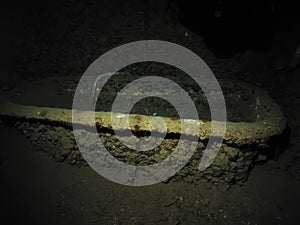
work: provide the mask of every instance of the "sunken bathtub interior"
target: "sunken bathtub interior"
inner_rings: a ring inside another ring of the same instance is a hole
[[[194,103],[200,120],[211,120],[210,109],[206,96],[198,85],[189,75],[178,69],[168,65],[159,63],[148,62],[146,63],[137,63],[124,68],[117,73],[111,76],[107,82],[103,86],[100,93],[98,86],[102,79],[99,79],[98,84],[92,83],[77,91],[84,97],[97,98],[96,105],[96,111],[110,112],[115,99],[120,91],[129,84],[135,80],[147,76],[158,76],[169,79],[179,84],[190,97]],[[61,76],[36,81],[19,88],[17,92],[13,92],[10,97],[11,101],[21,104],[37,106],[71,109],[76,88],[81,77]],[[257,104],[257,98],[255,95],[255,89],[249,86],[242,86],[233,80],[219,80],[226,104],[227,120],[234,122],[253,122],[257,120],[256,110]],[[177,118],[179,117],[178,113],[172,104],[162,98],[158,95],[153,97],[142,96],[143,98],[132,107],[130,113],[151,116],[159,116]],[[164,94],[174,94],[171,86],[160,90]],[[132,95],[143,95],[145,90],[141,90],[137,89]],[[96,77],[106,76],[102,74]],[[96,89],[93,97],[93,89]]]
[[[186,74],[178,69],[162,64],[148,62],[129,66],[116,73],[100,89],[101,79],[108,74],[99,74],[99,81],[87,85],[83,88],[76,90],[84,99],[96,101],[96,126],[101,142],[111,154],[120,161],[132,165],[149,165],[161,162],[170,156],[175,151],[180,135],[188,135],[180,130],[180,119],[190,120],[190,118],[180,118],[175,108],[168,102],[160,97],[161,93],[173,95],[171,87],[167,86],[158,92],[157,96],[151,97],[145,96],[145,86],[135,90],[131,95],[141,95],[143,99],[135,104],[130,112],[132,116],[131,131],[140,139],[147,139],[151,132],[148,121],[154,117],[160,117],[165,119],[168,129],[165,139],[156,147],[148,151],[141,152],[127,147],[116,136],[110,122],[104,123],[103,116],[109,119],[114,100],[121,90],[133,81],[144,76],[160,76],[171,80],[180,85],[193,101],[196,107],[201,124],[199,132],[198,141],[194,154],[186,166],[168,180],[173,181],[195,182],[203,178],[213,182],[225,182],[229,184],[245,181],[255,164],[267,161],[271,156],[278,155],[280,146],[275,143],[284,132],[286,125],[286,121],[280,109],[264,90],[247,83],[230,80],[218,80],[225,99],[227,115],[227,129],[218,154],[211,165],[205,171],[199,172],[198,166],[205,150],[210,136],[211,121],[210,114],[210,107],[206,98],[200,87]],[[47,152],[52,158],[74,165],[88,165],[78,148],[73,133],[71,110],[74,96],[80,77],[60,76],[36,81],[26,85],[11,93],[8,98],[10,102],[18,103],[17,109],[11,111],[7,110],[0,112],[6,117],[20,118],[14,124],[32,143],[37,149]],[[82,140],[81,144],[88,147],[91,153],[96,152],[100,145],[90,138],[89,131],[83,127],[81,132]],[[188,149],[190,145],[188,137],[183,144]],[[131,96],[125,92],[129,100]],[[23,106],[33,106],[24,109]]]

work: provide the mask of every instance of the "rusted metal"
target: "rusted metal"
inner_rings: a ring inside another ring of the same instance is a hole
[[[224,139],[225,142],[232,143],[239,145],[253,142],[262,144],[270,138],[268,137],[280,134],[286,126],[286,120],[277,104],[272,100],[264,90],[257,88],[255,90],[257,101],[256,111],[257,119],[255,122],[227,122],[226,127],[226,133]],[[16,120],[33,120],[59,123],[72,127],[72,113],[76,113],[79,120],[80,125],[87,126],[95,126],[95,123],[100,124],[102,128],[112,129],[111,116],[111,112],[94,112],[82,110],[75,110],[59,108],[55,108],[31,106],[8,102],[3,102],[1,111],[0,112],[0,118],[13,118]],[[200,140],[208,139],[210,135],[211,121],[198,121],[187,119],[181,119],[166,117],[162,117],[166,124],[167,128],[167,133],[172,134],[180,134],[191,135],[191,132],[187,129],[182,131],[180,125],[182,120],[184,120],[191,124],[196,123],[200,124],[199,137]],[[155,116],[149,116],[133,114],[129,114],[129,123],[132,131],[135,131],[138,125],[140,131],[151,131],[150,121]],[[126,119],[125,114],[117,113],[115,127],[120,130],[124,129],[122,125]]]

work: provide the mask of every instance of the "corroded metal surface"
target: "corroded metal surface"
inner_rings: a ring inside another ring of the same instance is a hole
[[[270,137],[281,133],[284,129],[286,125],[286,121],[280,109],[272,99],[268,96],[266,92],[260,89],[256,88],[257,103],[256,107],[257,121],[253,122],[227,122],[227,126],[226,133],[224,138],[225,142],[239,145],[255,143],[260,144],[264,144]],[[30,120],[34,119],[60,123],[72,127],[72,113],[78,114],[81,124],[85,126],[95,126],[95,122],[105,128],[112,129],[111,118],[111,112],[93,112],[81,110],[75,110],[55,108],[28,106],[7,102],[9,103],[2,103],[2,108],[0,114],[1,117],[13,117],[17,119],[21,119]],[[155,116],[149,116],[133,114],[130,114],[129,117],[131,129],[135,132],[137,125],[140,131],[150,131],[150,121]],[[166,123],[167,127],[167,133],[178,134],[183,134],[190,135],[189,130],[181,130],[180,124],[181,120],[177,118],[162,117]],[[181,119],[191,123],[200,123],[199,138],[201,140],[209,139],[210,133],[211,122],[202,120],[197,121],[186,119]],[[122,113],[118,113],[115,127],[122,130],[125,117]]]
[[[178,142],[178,135],[191,135],[188,129],[182,131],[180,125],[183,120],[191,124],[196,123],[200,123],[199,136],[199,142],[197,146],[197,150],[188,164],[174,176],[170,180],[177,180],[189,182],[195,182],[202,177],[214,182],[224,181],[230,184],[238,182],[242,182],[246,180],[250,170],[257,162],[265,161],[269,156],[278,150],[270,148],[271,140],[280,135],[286,127],[286,120],[277,104],[271,99],[265,91],[251,85],[243,83],[237,83],[242,88],[247,88],[251,87],[256,100],[255,110],[256,116],[256,121],[252,122],[227,122],[225,137],[219,153],[210,167],[206,170],[202,172],[198,172],[198,164],[204,150],[206,141],[210,136],[211,121],[203,120],[196,121],[194,120],[165,117],[160,117],[165,121],[169,137],[165,139],[159,147],[147,152],[139,152],[129,149],[121,143],[113,133],[111,118],[111,112],[91,112],[83,110],[75,110],[63,108],[43,107],[25,105],[9,102],[1,102],[0,118],[3,122],[7,122],[16,127],[28,138],[37,149],[47,152],[52,157],[60,161],[64,161],[70,164],[85,164],[85,160],[82,157],[76,145],[72,128],[72,113],[76,113],[79,117],[78,123],[82,124],[82,132],[86,137],[84,143],[93,149],[97,149],[97,143],[90,142],[88,133],[89,127],[98,126],[100,139],[104,145],[113,156],[120,160],[130,164],[139,165],[146,165],[164,160],[171,153]],[[150,121],[155,116],[148,116],[136,114],[130,114],[129,117],[131,130],[136,133],[141,132],[150,132]],[[117,120],[114,124],[114,129],[122,130],[125,116],[117,112],[116,116]]]

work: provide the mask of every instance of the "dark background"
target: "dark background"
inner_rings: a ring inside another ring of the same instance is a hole
[[[120,1],[70,0],[66,1],[11,1],[1,3],[0,20],[1,35],[0,44],[0,84],[1,93],[17,90],[19,86],[43,78],[63,75],[74,76],[82,74],[90,64],[103,53],[122,44],[137,40],[152,39],[166,40],[185,46],[199,55],[210,67],[218,78],[229,78],[245,81],[265,88],[280,106],[288,120],[291,131],[290,144],[277,161],[272,161],[254,170],[249,179],[243,186],[235,186],[225,193],[212,186],[188,187],[183,185],[163,186],[159,185],[150,189],[132,189],[119,186],[101,179],[87,168],[71,168],[34,151],[26,139],[12,128],[1,126],[3,148],[1,148],[1,202],[4,224],[173,224],[196,224],[201,220],[208,224],[298,224],[299,205],[300,149],[300,121],[298,117],[300,98],[299,90],[300,78],[296,48],[300,44],[299,7],[294,3],[279,0],[259,1],[212,1],[165,0],[161,1]],[[196,207],[190,202],[197,198],[201,203]],[[164,202],[180,199],[170,207]]]

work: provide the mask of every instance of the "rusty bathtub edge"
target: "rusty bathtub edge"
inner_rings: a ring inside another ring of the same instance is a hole
[[[257,121],[253,122],[226,122],[226,132],[224,138],[225,143],[231,144],[242,145],[250,144],[254,143],[260,145],[265,145],[270,137],[281,134],[287,125],[287,121],[277,104],[268,96],[267,92],[262,89],[256,88],[256,95],[259,96],[259,104],[256,109],[257,117]],[[17,120],[34,120],[38,122],[54,122],[57,124],[61,124],[72,129],[72,113],[77,113],[82,120],[79,121],[80,125],[92,127],[96,125],[92,122],[98,122],[103,128],[112,129],[111,120],[111,112],[93,112],[60,108],[38,107],[36,106],[22,105],[10,102],[1,102],[0,119],[9,118]],[[129,114],[129,118],[131,128],[133,131],[138,127],[140,131],[149,131],[149,121],[155,116],[149,116],[133,114]],[[190,135],[189,130],[180,131],[181,119],[165,117],[161,117],[166,122],[168,134],[183,134]],[[211,129],[211,121],[201,121],[192,120],[196,123],[200,123],[199,138],[202,142],[210,137]],[[85,119],[92,115],[96,120]],[[119,114],[120,118],[122,118],[123,114]]]

